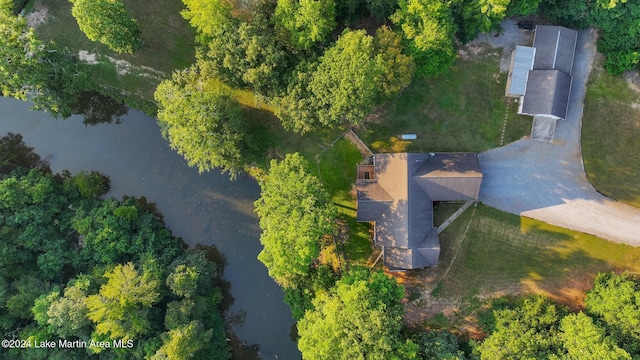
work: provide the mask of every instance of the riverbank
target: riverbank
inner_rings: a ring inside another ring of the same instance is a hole
[[[97,170],[111,177],[111,190],[108,195],[118,197],[125,195],[142,196],[157,203],[169,228],[191,246],[198,244],[215,244],[227,258],[224,278],[232,284],[230,291],[234,299],[230,312],[239,321],[233,328],[237,336],[248,345],[259,344],[261,354],[276,354],[291,359],[300,358],[295,341],[290,335],[294,324],[290,311],[284,303],[282,290],[268,277],[267,271],[256,257],[260,250],[258,219],[253,211],[253,203],[259,196],[259,188],[253,179],[244,176],[231,183],[226,176],[213,172],[200,175],[195,169],[187,167],[185,161],[171,149],[160,135],[155,120],[135,110],[122,117],[122,123],[85,126],[80,116],[74,116],[64,121],[55,119],[45,113],[29,111],[29,104],[12,99],[0,98],[0,133],[13,132],[22,134],[26,143],[49,162],[53,171],[69,170],[73,173],[83,170]]]

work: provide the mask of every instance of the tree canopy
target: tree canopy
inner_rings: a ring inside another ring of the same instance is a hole
[[[639,339],[637,325],[640,318],[639,313],[640,285],[626,274],[602,273],[597,276],[592,289],[587,292],[585,311],[568,315],[565,310],[540,296],[526,298],[492,313],[493,323],[487,329],[491,334],[475,348],[481,359],[537,359],[541,358],[586,360],[591,359],[633,359],[639,352]]]
[[[88,80],[86,74],[81,71],[81,65],[72,62],[71,57],[64,52],[57,49],[50,43],[44,43],[37,38],[33,29],[28,26],[24,17],[12,15],[12,2],[8,0],[0,0],[0,95],[14,97],[21,100],[31,100],[34,104],[34,108],[47,111],[56,116],[67,117],[71,115],[75,101],[75,94],[87,86]]]
[[[221,271],[205,257],[202,250],[185,250],[181,240],[173,237],[157,215],[147,212],[147,202],[130,197],[123,200],[103,199],[92,192],[83,195],[76,178],[85,177],[87,172],[74,176],[67,172],[52,174],[38,156],[14,134],[0,139],[0,158],[5,162],[0,169],[0,271],[0,331],[19,340],[41,341],[54,339],[83,340],[136,339],[132,349],[112,349],[96,355],[86,349],[4,349],[0,359],[82,359],[93,357],[110,358],[146,359],[157,353],[160,359],[163,354],[208,359],[215,353],[215,360],[230,358],[220,306],[222,294],[219,286]],[[27,170],[21,166],[38,166]]]
[[[228,172],[233,178],[241,171],[244,165],[241,158],[241,151],[244,145],[244,125],[240,106],[233,100],[221,88],[210,86],[200,77],[196,68],[191,68],[174,73],[172,79],[163,81],[158,87],[154,95],[159,107],[157,117],[164,137],[168,139],[170,146],[185,158],[190,166],[196,166],[200,172],[208,171],[214,168],[218,168],[223,172]]]
[[[594,287],[588,292],[585,300],[586,312],[594,316],[601,321],[607,330],[607,332],[623,344],[623,348],[631,354],[636,354],[640,353],[640,285],[626,274],[618,275],[614,273],[603,273],[598,275],[594,282]]]
[[[99,294],[91,295],[86,298],[87,315],[96,325],[96,334],[101,335],[108,335],[113,339],[131,340],[149,331],[150,325],[148,317],[148,309],[159,299],[158,286],[158,280],[150,278],[148,273],[139,274],[131,262],[124,265],[118,265],[104,275],[108,280],[100,289]]]
[[[455,51],[453,37],[455,29],[450,6],[450,2],[437,0],[400,0],[398,10],[391,17],[392,22],[400,27],[404,36],[409,42],[409,53],[414,57],[417,67],[417,73],[427,77],[437,76],[447,70],[453,63],[455,59]]]
[[[334,0],[278,0],[274,16],[276,23],[290,33],[291,42],[293,45],[302,49],[307,49],[317,42],[323,40],[336,27],[335,16],[335,4]]]
[[[600,360],[604,359],[631,360],[631,355],[627,352],[616,345],[614,340],[605,334],[605,330],[595,324],[592,318],[581,312],[577,314],[570,314],[563,318],[560,324],[560,329],[562,333],[563,344],[567,351],[566,358],[573,360]]]
[[[416,345],[403,339],[400,335],[401,321],[404,309],[400,301],[404,295],[404,289],[380,271],[371,273],[366,268],[355,268],[343,276],[329,292],[318,294],[313,303],[315,309],[307,311],[298,324],[300,340],[298,345],[305,359],[329,360],[334,359],[403,359],[415,357]]]
[[[311,64],[297,72],[287,95],[276,100],[278,108],[276,112],[282,120],[285,127],[303,133],[309,131],[318,125],[331,126],[345,122],[356,125],[361,124],[374,107],[399,92],[410,84],[414,73],[415,65],[412,58],[402,53],[403,48],[400,36],[392,32],[386,27],[380,27],[374,37],[367,35],[365,30],[346,30],[334,45],[321,56],[317,64]]]
[[[72,14],[76,20],[80,29],[90,40],[99,42],[109,47],[110,49],[119,53],[127,53],[132,54],[143,45],[142,44],[139,26],[136,20],[130,16],[121,0],[71,0],[73,5],[72,10]]]
[[[515,308],[495,311],[495,324],[492,334],[479,345],[478,350],[482,359],[542,359],[551,358],[560,354],[562,345],[559,328],[559,323],[562,313],[556,306],[541,296],[524,299],[521,305]]]
[[[289,154],[281,161],[272,160],[268,175],[261,184],[261,197],[255,202],[256,212],[259,216],[262,232],[260,240],[264,247],[257,258],[267,267],[271,277],[279,284],[286,287],[292,286],[295,279],[309,274],[311,262],[318,257],[322,237],[334,234],[334,221],[337,211],[318,178],[309,172],[307,161],[298,154]]]

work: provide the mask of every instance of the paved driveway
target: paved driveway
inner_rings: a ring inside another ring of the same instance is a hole
[[[574,75],[569,104],[567,119],[558,121],[553,142],[542,142],[525,139],[520,140],[503,147],[487,151],[478,155],[484,177],[479,199],[486,204],[507,212],[532,218],[563,227],[595,235],[613,241],[626,243],[636,246],[640,246],[640,210],[615,201],[596,192],[587,181],[583,167],[580,143],[580,137],[584,95],[595,51],[595,34],[591,29],[579,32],[574,64]]]

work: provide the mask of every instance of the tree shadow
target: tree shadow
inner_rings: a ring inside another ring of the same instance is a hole
[[[42,159],[34,150],[34,148],[27,146],[24,142],[21,134],[13,133],[9,132],[0,139],[0,176],[8,174],[20,167],[29,169],[34,168],[47,173],[51,172],[47,159]]]
[[[77,96],[77,100],[72,111],[76,114],[79,114],[83,116],[83,123],[86,126],[94,126],[100,124],[109,124],[113,123],[118,124],[122,123],[124,117],[128,112],[128,108],[125,103],[100,94],[93,91],[86,91],[81,93]]]

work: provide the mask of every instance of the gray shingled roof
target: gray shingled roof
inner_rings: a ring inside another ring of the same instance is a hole
[[[577,39],[577,31],[558,26],[553,26],[537,25],[535,33],[533,46],[536,50],[533,70],[559,70],[571,76],[572,71],[573,61]]]
[[[440,248],[436,230],[433,225],[433,196],[443,200],[460,200],[477,199],[482,176],[476,154],[468,153],[422,154],[402,153],[398,154],[375,154],[375,180],[357,180],[358,221],[375,221],[375,234],[376,244],[385,248],[385,264],[392,269],[411,269],[437,265]]]
[[[516,46],[515,55],[511,76],[511,80],[508,93],[510,96],[519,95],[524,95],[526,89],[527,79],[529,71],[533,69],[534,58],[536,50],[532,47]]]
[[[530,72],[526,92],[522,104],[521,113],[531,115],[551,115],[559,118],[564,119],[566,115],[569,95],[571,86],[571,77],[565,73],[557,70],[536,70]]]

